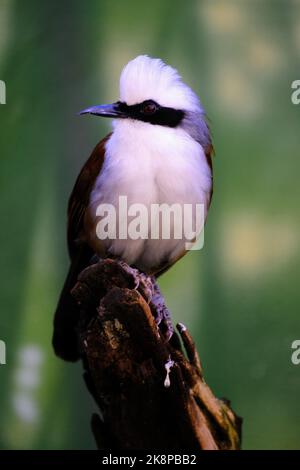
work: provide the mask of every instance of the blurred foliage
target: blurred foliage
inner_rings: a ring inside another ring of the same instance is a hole
[[[51,350],[52,316],[67,267],[65,236],[65,215],[68,196],[80,167],[97,141],[107,132],[109,123],[94,119],[80,119],[75,112],[89,105],[117,100],[119,72],[127,61],[141,53],[160,57],[179,69],[184,78],[199,93],[210,118],[215,147],[215,192],[205,234],[205,248],[200,252],[192,252],[163,277],[161,285],[175,318],[186,323],[197,341],[207,380],[217,395],[230,398],[234,408],[244,419],[243,448],[299,448],[300,426],[300,368],[291,364],[291,342],[299,337],[299,181],[299,107],[291,104],[291,82],[299,78],[300,36],[300,2],[281,0],[227,1],[139,0],[41,1],[0,0],[0,78],[7,84],[7,105],[0,105],[1,159],[1,303],[0,338],[7,343],[7,366],[0,366],[0,448],[69,449],[95,448],[88,423],[94,406],[84,387],[79,366],[66,364],[55,358]]]

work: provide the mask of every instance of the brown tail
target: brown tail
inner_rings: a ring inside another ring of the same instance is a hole
[[[77,335],[77,329],[79,318],[79,310],[77,305],[70,292],[76,283],[79,274],[88,264],[92,255],[91,251],[86,246],[82,246],[78,251],[77,255],[73,259],[59,299],[54,318],[54,329],[52,342],[55,353],[61,358],[67,361],[77,361],[79,358],[79,353]]]

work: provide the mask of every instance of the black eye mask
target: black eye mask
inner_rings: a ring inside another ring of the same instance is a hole
[[[118,102],[118,107],[121,112],[125,114],[130,118],[150,123],[150,124],[171,127],[173,128],[178,126],[184,117],[185,113],[181,110],[177,110],[173,108],[165,107],[161,106],[153,100],[147,100],[143,102],[135,105],[128,105],[124,102]]]

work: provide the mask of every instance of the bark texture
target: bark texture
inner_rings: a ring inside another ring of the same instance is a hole
[[[241,441],[241,420],[232,410],[228,401],[217,399],[205,382],[201,365],[194,343],[187,329],[181,324],[177,325],[178,335],[176,332],[168,343],[165,339],[163,324],[159,329],[155,321],[157,314],[142,282],[138,288],[132,275],[116,260],[106,259],[88,267],[80,275],[72,293],[80,309],[80,321],[78,337],[84,368],[84,375],[87,386],[99,407],[100,413],[92,416],[92,429],[99,449],[169,449],[178,450],[187,449],[200,450],[239,449]]]

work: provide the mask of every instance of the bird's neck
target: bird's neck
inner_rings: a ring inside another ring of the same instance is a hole
[[[150,168],[172,166],[180,161],[184,164],[199,158],[199,144],[192,139],[184,130],[177,128],[171,128],[142,122],[133,120],[118,120],[114,122],[114,130],[107,144],[106,149],[107,154],[110,160],[120,161],[121,160],[127,165],[134,164],[138,165],[140,171]]]

